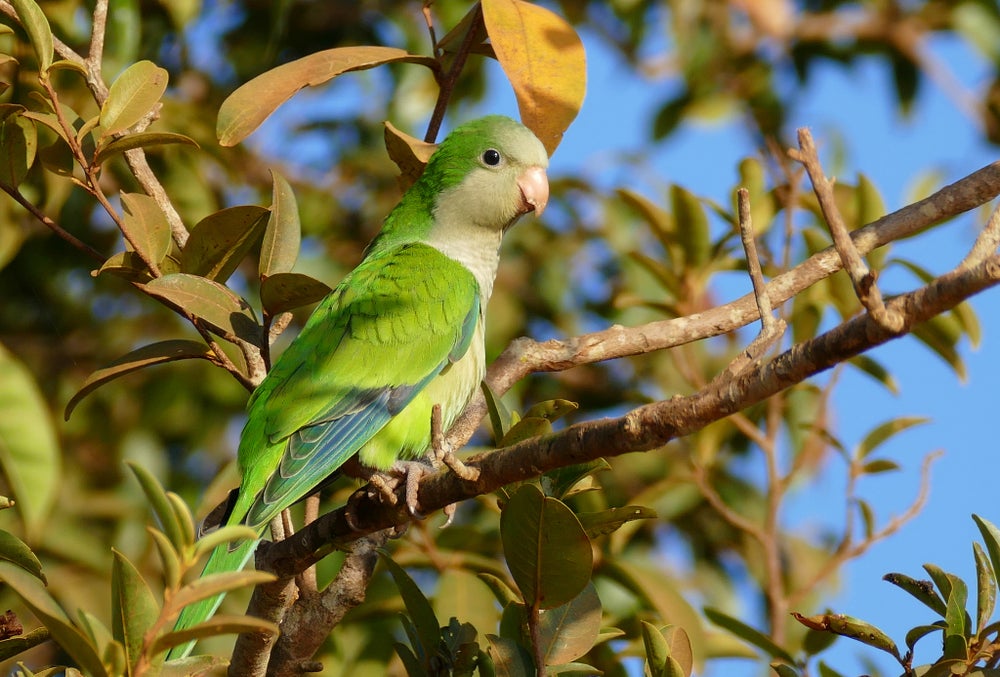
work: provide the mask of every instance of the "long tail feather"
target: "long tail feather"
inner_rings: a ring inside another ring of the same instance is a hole
[[[259,541],[253,540],[239,543],[235,549],[230,550],[230,543],[224,543],[216,547],[210,555],[201,577],[212,574],[242,570],[253,554]],[[220,594],[187,606],[181,612],[173,630],[182,630],[190,628],[209,619],[215,612],[226,595]],[[182,658],[188,656],[195,645],[194,641],[171,648],[167,654],[167,660]]]

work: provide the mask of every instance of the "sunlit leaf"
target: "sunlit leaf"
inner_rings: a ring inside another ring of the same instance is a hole
[[[44,627],[40,627],[21,635],[6,638],[0,641],[0,660],[5,661],[36,646],[52,639],[51,633]]]
[[[298,208],[294,193],[288,181],[279,173],[271,169],[273,183],[272,196],[272,204],[264,232],[258,267],[261,278],[268,278],[279,273],[289,273],[298,257],[301,240],[301,229]]]
[[[153,474],[141,464],[133,462],[127,462],[128,467],[132,470],[160,524],[162,530],[170,542],[174,550],[180,552],[187,546],[184,534],[188,531],[178,522],[177,515],[172,506],[166,492]]]
[[[202,277],[221,283],[225,282],[256,244],[260,242],[268,223],[268,209],[252,205],[241,205],[223,209],[207,216],[194,226],[181,255],[181,272]]]
[[[177,339],[158,342],[134,350],[92,373],[67,404],[64,415],[67,420],[81,400],[100,386],[114,379],[146,367],[184,359],[211,359],[212,353],[211,348],[204,343],[190,340]]]
[[[29,543],[41,539],[51,510],[58,495],[61,483],[61,455],[53,422],[41,391],[27,368],[1,345],[0,346],[0,409],[4,414],[0,417],[0,466],[24,524],[25,533]]]
[[[16,188],[25,178],[35,159],[37,151],[37,132],[34,125],[21,115],[12,115],[5,118],[0,124],[0,183]]]
[[[236,616],[220,614],[216,614],[206,621],[184,630],[172,632],[159,636],[154,643],[152,649],[154,653],[162,652],[174,647],[182,645],[192,641],[220,635],[259,632],[278,634],[278,626],[268,621],[250,616]]]
[[[153,146],[170,145],[185,145],[199,148],[198,143],[193,139],[184,135],[168,132],[143,132],[124,135],[101,145],[93,161],[95,165],[99,165],[117,154],[138,148],[148,148]]]
[[[54,51],[52,32],[47,19],[38,5],[32,0],[10,0],[34,50],[39,64],[39,73],[46,77],[46,72],[52,64]]]
[[[38,578],[45,584],[46,580],[40,562],[29,546],[8,531],[0,529],[0,560],[4,560],[16,565]]]
[[[974,542],[973,546],[977,577],[977,610],[975,631],[978,635],[988,624],[995,608],[997,583],[990,560],[980,544]]]
[[[100,121],[103,136],[107,137],[130,128],[141,120],[156,106],[166,89],[169,75],[166,70],[147,60],[143,60],[131,65],[117,77],[110,87],[108,95],[101,108]]]
[[[431,65],[435,62],[429,58],[413,55],[397,48],[374,46],[354,46],[330,49],[315,53],[279,66],[256,77],[238,88],[225,100],[219,110],[216,132],[221,146],[231,146],[240,142],[250,134],[282,104],[303,87],[322,84],[343,73],[367,69],[386,63],[407,62]]]
[[[143,636],[156,620],[161,610],[148,585],[135,567],[122,553],[114,550],[114,561],[112,569],[112,626],[115,639],[124,646],[126,662],[129,667],[129,674],[142,652]]]
[[[858,641],[869,646],[885,651],[899,660],[900,655],[895,644],[884,631],[865,621],[842,614],[823,614],[815,616],[806,616],[793,612],[792,616],[805,626],[815,630],[823,630],[835,633]]]
[[[232,335],[254,343],[259,342],[261,330],[252,310],[248,303],[223,285],[199,276],[183,273],[178,273],[164,276],[153,280],[144,287],[149,294],[167,301],[171,305],[181,308],[206,322],[212,330],[224,335]]]
[[[576,513],[587,534],[592,538],[614,532],[628,522],[643,519],[656,519],[657,515],[656,511],[642,506],[626,506],[595,512],[586,512]]]
[[[547,8],[521,0],[482,0],[484,22],[494,51],[515,92],[522,122],[536,134],[551,155],[562,140],[563,134],[576,117],[582,105],[586,89],[586,61],[583,43],[571,25]]]
[[[936,591],[931,581],[915,579],[900,573],[892,573],[884,575],[883,579],[902,589],[943,617],[946,611],[946,604]]]
[[[897,434],[913,427],[927,423],[930,419],[923,417],[910,416],[901,417],[884,422],[867,433],[857,448],[857,454],[859,458],[864,458]]]
[[[53,638],[82,668],[95,677],[110,677],[95,648],[85,634],[72,624],[62,609],[37,578],[19,567],[9,562],[0,561],[0,580],[7,584],[38,619],[48,628]]]
[[[132,193],[122,193],[121,198],[123,209],[123,229],[136,251],[147,259],[157,263],[167,256],[171,246],[171,231],[166,216],[154,199],[144,194]]]
[[[419,178],[431,156],[436,149],[437,145],[417,139],[399,130],[387,120],[384,124],[384,137],[386,149],[390,159],[397,165],[401,172],[398,180],[401,190],[406,190]]]

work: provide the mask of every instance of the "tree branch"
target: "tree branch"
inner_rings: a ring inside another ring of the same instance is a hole
[[[763,400],[878,345],[908,333],[912,327],[950,309],[970,297],[1000,283],[1000,255],[993,255],[975,267],[953,270],[917,290],[896,296],[886,306],[904,318],[902,330],[890,331],[868,314],[855,317],[815,338],[796,345],[767,363],[757,363],[725,384],[717,384],[686,397],[677,397],[638,408],[621,417],[585,422],[502,449],[475,455],[465,462],[481,470],[480,478],[474,482],[464,481],[449,472],[432,473],[420,482],[420,504],[427,513],[442,509],[445,505],[495,491],[506,484],[529,479],[554,468],[656,448]],[[328,513],[287,540],[272,545],[262,566],[280,576],[291,576],[323,557],[335,547],[342,547],[367,534],[407,522],[410,518],[404,506],[389,506],[363,495],[355,506],[358,519],[354,529],[348,525],[343,508]]]

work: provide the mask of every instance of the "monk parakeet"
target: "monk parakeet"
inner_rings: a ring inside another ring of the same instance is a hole
[[[432,406],[440,404],[442,429],[447,430],[468,403],[485,376],[484,317],[497,269],[502,234],[520,217],[531,210],[540,215],[548,200],[547,152],[529,128],[503,116],[489,116],[458,126],[436,149],[422,175],[404,194],[369,247],[362,261],[320,304],[250,398],[237,458],[242,481],[225,523],[249,525],[260,534],[275,516],[319,487],[355,454],[363,466],[383,472],[399,461],[421,457],[429,447]],[[221,545],[212,552],[203,575],[242,569],[258,543],[252,540],[235,546]],[[189,628],[209,618],[221,602],[221,596],[185,608],[174,629]],[[188,654],[194,643],[171,649],[171,659]]]

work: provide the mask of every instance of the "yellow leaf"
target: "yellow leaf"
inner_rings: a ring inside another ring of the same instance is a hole
[[[219,111],[217,123],[217,135],[222,146],[231,146],[241,141],[253,131],[282,104],[303,87],[322,84],[344,73],[372,68],[386,63],[399,62],[417,63],[430,67],[434,66],[434,59],[410,54],[401,49],[375,46],[358,46],[329,49],[283,64],[256,77],[235,90],[223,103]]]
[[[401,190],[406,190],[419,178],[431,156],[436,149],[437,145],[420,140],[405,133],[398,129],[389,121],[385,121],[384,140],[389,157],[399,168],[401,173],[398,179]]]
[[[563,134],[580,110],[586,90],[586,64],[584,47],[573,27],[560,17],[549,10],[522,0],[482,0],[484,22],[496,56],[514,89],[523,123],[535,132],[551,155],[562,139]]]

